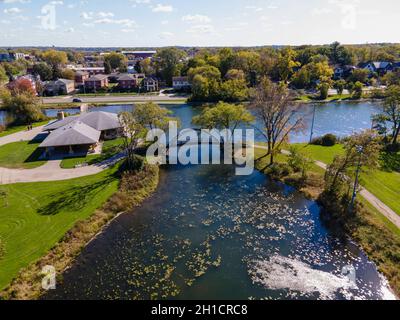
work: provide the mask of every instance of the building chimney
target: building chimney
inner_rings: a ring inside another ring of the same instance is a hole
[[[89,108],[88,104],[82,104],[80,107],[80,113],[82,114],[87,113]]]
[[[65,118],[64,112],[62,111],[61,111],[57,113],[57,119],[60,120],[64,120]]]

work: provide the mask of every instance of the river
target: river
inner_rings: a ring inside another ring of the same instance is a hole
[[[375,266],[353,242],[329,229],[322,223],[318,205],[290,187],[270,180],[258,171],[247,177],[236,176],[232,166],[217,165],[213,166],[165,166],[161,168],[160,184],[155,194],[132,212],[119,217],[85,248],[73,266],[64,274],[63,281],[56,290],[48,293],[43,299],[265,299],[378,299],[393,298],[384,279],[377,271]],[[370,126],[367,120],[371,115],[353,116],[352,121],[334,121],[335,115],[326,116],[323,108],[318,112],[319,118],[332,119],[327,124],[318,126],[320,134],[328,132],[344,133]],[[182,119],[183,127],[189,127],[191,117],[200,111],[186,106],[175,106],[170,109]],[[377,108],[367,103],[361,113],[373,112]],[[339,105],[338,119],[346,118],[347,111]],[[118,112],[123,106],[104,108]]]

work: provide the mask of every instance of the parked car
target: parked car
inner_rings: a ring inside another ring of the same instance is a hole
[[[82,103],[82,100],[78,98],[74,98],[73,101],[73,103]]]

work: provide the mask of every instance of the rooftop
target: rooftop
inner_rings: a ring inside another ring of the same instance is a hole
[[[45,125],[44,131],[49,131],[56,130],[75,121],[79,121],[99,131],[111,130],[121,128],[122,126],[120,122],[117,114],[106,112],[102,112],[97,111],[93,112],[89,112],[78,116],[74,116],[66,117],[65,119],[52,122],[46,126]]]
[[[87,125],[80,121],[74,121],[52,132],[43,142],[39,147],[59,147],[63,146],[86,145],[92,145],[98,142],[100,138],[101,132]]]

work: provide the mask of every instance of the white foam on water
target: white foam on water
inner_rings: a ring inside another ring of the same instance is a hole
[[[351,289],[357,289],[357,285],[348,278],[344,276],[339,276],[323,271],[314,269],[310,266],[300,261],[284,257],[277,255],[266,261],[254,261],[250,272],[253,282],[260,284],[269,289],[277,290],[282,289],[287,289],[291,291],[296,291],[308,294],[318,293],[321,299],[335,299],[336,293],[341,292],[347,298],[351,298],[349,291]]]

